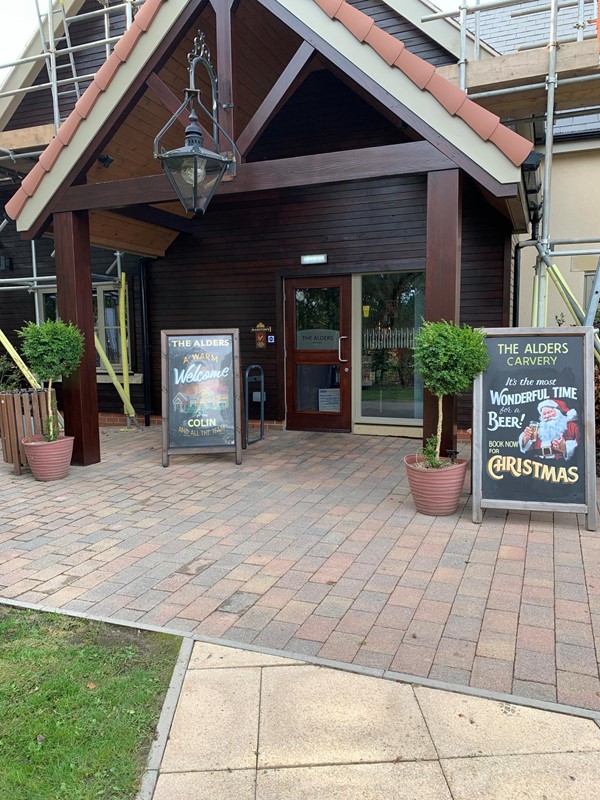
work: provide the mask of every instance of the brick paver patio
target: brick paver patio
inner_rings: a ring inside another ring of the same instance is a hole
[[[461,514],[437,518],[416,514],[406,486],[402,456],[417,446],[407,439],[275,431],[245,452],[241,467],[228,455],[174,456],[168,469],[161,467],[159,428],[128,432],[107,428],[101,432],[103,463],[88,468],[73,468],[66,481],[37,484],[27,471],[17,478],[8,464],[0,464],[0,596],[40,605],[195,632],[199,634],[487,689],[600,710],[600,534],[586,531],[583,518],[568,514],[487,512],[482,525],[473,525],[466,493]]]

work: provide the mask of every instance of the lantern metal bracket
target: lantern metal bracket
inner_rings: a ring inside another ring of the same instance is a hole
[[[192,129],[200,138],[201,145],[201,132],[197,123],[198,119],[195,109],[196,106],[211,120],[213,144],[216,154],[227,161],[227,167],[224,174],[230,178],[235,176],[236,160],[236,146],[229,134],[222,128],[218,121],[218,110],[220,105],[224,108],[231,108],[232,104],[219,104],[217,78],[210,59],[210,52],[206,44],[204,32],[199,31],[194,40],[193,49],[188,55],[189,86],[184,90],[184,99],[180,106],[154,139],[153,155],[162,162],[164,169],[165,165],[164,157],[175,151],[166,151],[161,145],[161,141],[186,108],[190,117],[190,125],[186,130],[186,141],[189,133]],[[195,77],[196,69],[200,63],[205,69],[210,82],[211,90],[211,105],[210,109],[202,102],[201,91],[196,85]],[[221,136],[231,145],[231,151],[221,153]]]

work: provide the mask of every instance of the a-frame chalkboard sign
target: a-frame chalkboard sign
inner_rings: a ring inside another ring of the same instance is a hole
[[[236,464],[241,464],[242,435],[241,430],[241,406],[239,336],[239,329],[202,329],[198,330],[161,330],[162,420],[162,464],[167,468],[171,454],[190,454],[234,452]]]
[[[482,522],[482,508],[557,511],[587,514],[587,530],[596,530],[595,416],[594,407],[594,329],[590,327],[560,327],[556,328],[503,328],[486,330],[486,341],[490,358],[489,366],[477,379],[474,386],[473,432],[473,522]]]

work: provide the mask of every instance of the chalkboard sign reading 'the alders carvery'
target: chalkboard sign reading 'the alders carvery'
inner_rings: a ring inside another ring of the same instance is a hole
[[[593,328],[566,328],[548,329],[493,329],[485,332],[490,361],[486,371],[477,379],[474,390],[473,459],[473,520],[480,523],[482,508],[586,512],[590,531],[596,526],[593,355]]]
[[[241,463],[241,436],[239,342],[239,330],[167,330],[161,332],[162,386],[162,438],[163,466],[168,466],[170,455],[177,453],[235,452],[237,465]]]

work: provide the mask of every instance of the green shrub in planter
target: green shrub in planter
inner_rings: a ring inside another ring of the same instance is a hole
[[[425,465],[429,468],[439,468],[445,465],[440,459],[440,448],[442,428],[442,404],[444,396],[461,394],[470,388],[476,376],[486,368],[489,360],[483,331],[464,325],[459,326],[447,321],[440,322],[425,322],[416,337],[415,348],[415,362],[417,370],[421,374],[425,388],[438,398],[438,409],[437,432],[435,437],[430,437],[424,450]]]
[[[52,407],[51,398],[52,383],[63,377],[68,377],[77,369],[83,357],[84,343],[83,334],[75,325],[58,320],[48,320],[39,325],[29,321],[18,333],[23,342],[22,349],[26,362],[39,381],[47,383],[48,409],[47,427],[43,437],[48,441],[55,441],[58,437],[58,419],[56,409]]]

